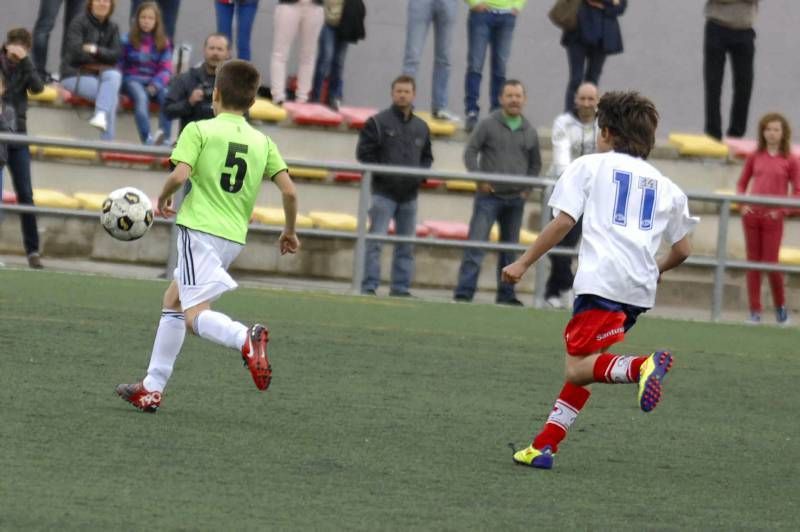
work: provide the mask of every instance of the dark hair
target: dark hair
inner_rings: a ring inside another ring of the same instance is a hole
[[[28,49],[32,48],[32,37],[30,32],[25,28],[20,27],[18,28],[14,28],[8,31],[6,39],[6,42],[10,44],[16,44],[21,45]]]
[[[228,37],[226,34],[218,32],[214,32],[214,33],[209,34],[204,41],[203,47],[205,48],[208,44],[208,41],[212,38],[222,38],[225,40],[226,44],[226,48],[230,48],[230,42]]]
[[[107,18],[108,18],[109,21],[114,12],[116,4],[116,0],[110,0],[111,6],[110,5],[110,10]],[[91,14],[91,10],[92,4],[94,0],[87,0],[86,6],[86,10],[88,14]]]
[[[391,88],[394,89],[395,85],[400,84],[410,84],[415,92],[416,88],[415,80],[412,76],[406,75],[401,75],[392,80]]]
[[[217,69],[215,85],[219,92],[223,107],[234,110],[247,111],[253,104],[260,81],[260,75],[258,71],[250,62],[242,60],[230,60],[221,64]]]
[[[655,133],[659,119],[659,115],[652,101],[634,91],[627,92],[609,92],[603,95],[598,104],[598,126],[601,130],[605,128],[613,135],[614,151],[624,153],[636,157],[647,158],[655,143]]]
[[[142,12],[147,9],[151,9],[155,14],[156,22],[153,31],[152,31],[157,50],[160,52],[164,51],[168,45],[168,41],[163,28],[163,20],[161,12],[158,5],[153,1],[148,0],[140,4],[136,10],[131,22],[129,37],[131,44],[138,49],[141,45],[141,38],[142,32],[139,23],[139,18]]]
[[[791,129],[787,119],[780,113],[773,112],[765,114],[760,120],[758,126],[758,151],[764,151],[767,149],[766,144],[766,140],[764,136],[764,131],[769,123],[777,121],[781,123],[782,129],[782,137],[780,142],[779,151],[783,157],[788,157],[791,152]]]
[[[518,86],[522,88],[523,94],[527,93],[524,85],[520,80],[514,79],[507,79],[502,83],[500,94],[504,93],[505,88],[509,86]]]

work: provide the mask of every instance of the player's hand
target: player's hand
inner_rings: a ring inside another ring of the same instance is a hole
[[[488,4],[484,3],[479,3],[471,8],[471,11],[480,12],[484,12],[489,10]]]
[[[503,282],[514,284],[518,283],[521,279],[524,274],[526,273],[527,269],[522,263],[516,261],[503,268],[501,278]]]
[[[172,195],[166,197],[162,196],[159,196],[158,201],[158,208],[164,218],[169,218],[176,214],[173,205],[174,205]]]
[[[477,186],[478,191],[484,194],[490,194],[494,192],[494,188],[490,183],[484,182],[480,182]]]
[[[300,246],[300,242],[295,232],[289,233],[285,232],[280,233],[279,242],[280,251],[281,255],[289,254],[293,254],[297,252]]]
[[[189,96],[188,100],[190,104],[194,105],[198,103],[203,100],[204,94],[202,88],[195,88]]]

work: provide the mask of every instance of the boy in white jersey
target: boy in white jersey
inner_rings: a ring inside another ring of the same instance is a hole
[[[143,412],[156,412],[161,402],[161,397],[183,343],[187,329],[204,338],[239,351],[258,389],[265,391],[271,382],[272,371],[267,355],[268,330],[259,324],[248,327],[210,309],[210,304],[223,293],[238,287],[226,270],[244,247],[250,217],[263,180],[268,176],[281,191],[285,216],[285,227],[279,238],[280,254],[295,253],[300,246],[295,231],[297,207],[295,187],[287,171],[287,167],[273,142],[246,122],[243,115],[253,104],[260,79],[258,71],[248,62],[236,60],[224,63],[218,70],[212,98],[216,118],[189,123],[182,131],[171,157],[176,167],[166,180],[157,205],[166,216],[174,215],[172,195],[190,178],[192,186],[177,213],[176,223],[179,227],[178,262],[172,281],[163,296],[163,308],[146,377],[138,383],[117,385],[117,394]]]
[[[662,382],[673,361],[669,352],[656,352],[648,356],[620,356],[605,352],[608,347],[622,340],[639,315],[654,305],[657,284],[661,274],[681,264],[690,254],[689,233],[698,220],[689,215],[687,197],[678,187],[644,160],[654,145],[658,114],[652,102],[634,92],[614,92],[603,95],[598,106],[598,153],[577,158],[562,174],[549,201],[555,216],[524,255],[503,270],[503,279],[514,284],[545,253],[560,241],[582,215],[583,235],[574,287],[576,295],[573,314],[564,334],[566,346],[566,381],[544,426],[528,448],[514,452],[515,463],[550,470],[559,444],[589,397],[591,383],[638,383],[640,408],[647,413],[660,401]],[[667,255],[657,260],[655,256],[663,237],[672,245]]]

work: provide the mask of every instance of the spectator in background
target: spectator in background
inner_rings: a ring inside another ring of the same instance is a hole
[[[506,64],[510,56],[512,39],[517,15],[528,0],[466,0],[470,7],[468,22],[468,44],[467,69],[465,81],[465,110],[466,118],[465,129],[471,133],[478,121],[480,88],[487,47],[491,47],[491,63],[490,106],[493,111],[499,107],[499,98],[505,79]]]
[[[14,110],[15,121],[11,129],[20,134],[27,134],[27,93],[39,94],[45,88],[29,54],[32,44],[32,35],[26,28],[13,28],[8,33],[0,57],[0,76],[5,79],[6,87],[2,98],[4,106]],[[30,150],[27,144],[8,144],[6,161],[12,178],[13,186],[17,196],[17,202],[22,205],[33,205]],[[38,270],[43,267],[40,257],[39,240],[36,216],[32,213],[23,213],[21,217],[23,243],[29,266]],[[2,179],[0,179],[0,191],[2,191]]]
[[[122,90],[133,100],[135,118],[140,140],[146,144],[161,144],[171,136],[171,122],[164,112],[168,85],[172,74],[172,45],[164,33],[160,10],[155,2],[143,2],[138,6],[129,34],[122,38],[122,53],[121,68],[123,75]],[[151,101],[159,103],[159,129],[155,135],[151,135],[149,106]]]
[[[226,35],[230,43],[234,43],[233,34],[233,25],[234,13],[236,16],[236,50],[238,59],[250,61],[251,57],[251,32],[258,8],[259,0],[215,0],[217,32]]]
[[[286,99],[286,65],[292,45],[299,32],[300,40],[298,59],[297,89],[295,99],[299,102],[307,102],[311,91],[319,35],[324,22],[324,13],[321,0],[279,0],[275,8],[273,38],[273,46],[270,69],[271,75],[271,90],[273,101],[280,106]]]
[[[88,0],[85,12],[79,15],[71,22],[62,56],[61,75],[61,83],[64,88],[82,97],[95,102],[95,113],[89,123],[101,131],[101,140],[113,140],[115,133],[116,112],[122,78],[121,74],[116,68],[121,56],[121,45],[118,25],[110,19],[115,7],[115,0]]]
[[[722,140],[721,99],[722,85],[725,67],[726,55],[730,53],[733,79],[733,95],[727,137],[742,137],[746,134],[749,107],[753,84],[755,47],[754,43],[756,35],[753,26],[757,12],[759,0],[707,0],[705,7],[706,18],[704,48],[705,116],[705,129],[706,135]]]
[[[217,66],[229,58],[229,41],[224,34],[215,33],[208,36],[204,43],[204,62],[173,79],[169,87],[164,108],[164,112],[169,119],[180,119],[180,132],[189,122],[213,118],[212,96],[215,83]]]
[[[432,86],[432,113],[435,119],[451,121],[459,121],[458,116],[447,109],[448,105],[448,86],[451,67],[450,58],[453,26],[456,20],[459,0],[409,0],[407,12],[406,39],[403,63],[403,74],[416,78],[421,57],[429,29],[432,23],[434,28],[434,60]]]
[[[156,0],[162,15],[163,22],[166,35],[171,42],[175,44],[175,35],[179,9],[180,9],[180,0]],[[137,10],[139,6],[144,0],[131,0],[130,19],[134,19]]]
[[[584,155],[597,152],[596,137],[599,132],[596,120],[597,108],[599,97],[597,86],[590,82],[584,82],[577,89],[572,110],[557,117],[554,122],[551,133],[552,137],[553,162],[549,174],[553,178],[557,179],[572,161]],[[549,254],[551,267],[545,290],[545,300],[551,307],[558,308],[571,305],[571,297],[567,297],[570,304],[566,306],[562,298],[570,293],[573,284],[572,257],[561,255]],[[577,222],[557,246],[575,248],[581,236],[582,217]]]
[[[40,77],[46,84],[52,80],[51,76],[47,71],[47,60],[50,34],[54,27],[57,16],[62,4],[66,2],[63,24],[62,40],[60,49],[63,54],[69,26],[72,20],[81,13],[85,5],[85,0],[40,0],[38,12],[33,31],[33,61]]]
[[[506,80],[501,88],[500,99],[501,108],[482,120],[470,137],[464,153],[465,167],[472,172],[484,172],[528,176],[538,176],[541,169],[541,160],[537,131],[522,114],[526,99],[525,87],[518,80]],[[499,224],[501,243],[518,243],[525,202],[530,192],[530,187],[516,184],[506,184],[482,182],[478,184],[469,231],[469,240],[487,241],[494,222]],[[467,248],[464,252],[454,296],[455,301],[472,301],[485,251],[477,248]],[[514,285],[501,280],[502,269],[515,260],[515,253],[503,251],[499,253],[497,268],[497,285],[496,303],[523,306],[515,294]]]
[[[791,130],[785,117],[777,113],[769,113],[760,120],[758,128],[758,150],[747,158],[737,185],[737,194],[746,194],[783,197],[791,194],[800,197],[800,166],[797,160],[791,153]],[[783,208],[753,204],[744,204],[741,209],[747,256],[747,261],[778,263],[785,213]],[[749,323],[761,323],[761,271],[747,271],[747,283],[750,311]],[[768,276],[772,292],[777,322],[782,325],[788,324],[788,316],[785,304],[783,277],[782,272],[768,272]]]
[[[359,135],[356,155],[360,162],[367,163],[430,168],[433,161],[429,128],[425,122],[413,114],[413,103],[415,95],[415,83],[413,77],[399,76],[391,84],[392,106],[369,118]],[[416,230],[417,196],[421,180],[402,176],[375,174],[372,183],[372,200],[370,210],[370,234],[387,234],[391,219],[395,222],[396,235],[413,236]],[[398,242],[394,247],[391,276],[390,296],[407,297],[411,295],[409,291],[414,272],[413,245]],[[380,282],[380,263],[382,243],[368,240],[366,256],[365,274],[361,289],[364,294],[375,295]]]
[[[366,10],[363,0],[324,0],[325,24],[320,32],[317,58],[310,101],[320,101],[322,97],[324,80],[328,80],[326,104],[335,111],[339,109],[343,94],[343,71],[347,48],[350,43],[355,43],[365,37],[364,21],[366,14]]]
[[[623,52],[623,43],[618,19],[627,9],[627,0],[585,0],[578,10],[578,25],[576,29],[562,34],[561,44],[566,48],[569,68],[569,79],[565,96],[565,112],[569,112],[574,104],[576,90],[582,82],[586,81],[598,85],[605,60],[608,55],[617,54]]]

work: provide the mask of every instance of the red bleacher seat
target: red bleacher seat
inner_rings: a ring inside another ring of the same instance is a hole
[[[731,155],[737,158],[745,158],[757,150],[757,141],[752,139],[736,138],[725,138],[724,142],[729,148]]]
[[[131,164],[150,165],[154,163],[156,159],[154,156],[148,155],[127,153],[111,152],[101,152],[100,157],[103,162],[115,162]]]
[[[438,179],[428,179],[422,183],[421,183],[420,187],[424,189],[435,189],[441,187],[445,181]]]
[[[336,172],[333,178],[335,182],[360,182],[362,175],[360,172]]]
[[[122,109],[130,111],[134,110],[134,103],[132,99],[126,94],[120,94],[119,105]],[[159,105],[155,102],[151,101],[149,107],[150,112],[157,113],[160,109]]]
[[[63,88],[60,88],[62,100],[66,103],[75,106],[90,107],[94,107],[94,102],[82,97],[75,94]]]
[[[422,238],[429,236],[431,234],[431,230],[423,224],[417,224],[416,229],[416,236]],[[387,232],[391,235],[394,235],[396,231],[395,228],[394,220],[390,220],[390,224]]]
[[[2,203],[7,204],[16,204],[17,202],[17,197],[15,193],[11,191],[4,191],[6,190],[2,191]]]
[[[367,120],[372,116],[378,112],[378,110],[373,108],[343,106],[339,108],[339,114],[341,114],[349,128],[354,129],[359,129],[363,128]]]
[[[289,114],[294,123],[300,125],[312,125],[332,127],[340,126],[344,117],[340,114],[323,105],[316,103],[285,102],[284,107]]]
[[[460,240],[467,240],[469,227],[467,223],[459,222],[432,220],[424,221],[423,223],[430,231],[433,236],[437,238]]]

